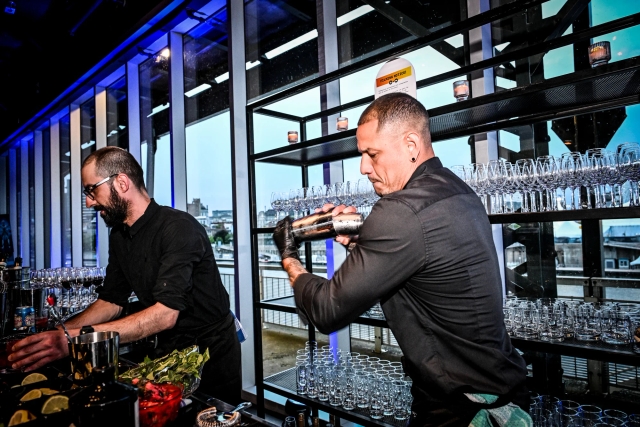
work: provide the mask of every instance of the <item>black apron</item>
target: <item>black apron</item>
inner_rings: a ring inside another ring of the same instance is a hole
[[[238,340],[233,316],[230,312],[227,316],[212,324],[186,331],[178,331],[170,330],[161,332],[158,336],[158,344],[154,352],[155,358],[164,356],[175,349],[183,349],[192,345],[198,345],[201,354],[208,348],[211,359],[205,363],[201,382],[196,392],[206,394],[233,405],[240,403],[241,399],[241,357],[240,344]]]

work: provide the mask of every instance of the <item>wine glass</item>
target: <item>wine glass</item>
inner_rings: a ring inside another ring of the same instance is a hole
[[[75,298],[75,302],[73,303],[73,307],[80,310],[81,304],[81,299],[80,292],[84,285],[85,280],[87,272],[85,268],[75,268],[74,274],[72,282],[72,286],[74,291]]]
[[[271,222],[271,225],[275,226],[279,219],[279,213],[281,212],[283,204],[283,200],[280,192],[273,192],[271,196],[271,206],[272,208],[275,212],[275,220]]]
[[[569,202],[564,204],[570,209],[576,209],[575,196],[576,189],[579,189],[584,179],[583,171],[584,163],[582,154],[578,152],[570,152],[568,153],[563,153],[560,160],[560,170],[562,171],[563,179],[570,191],[570,195]],[[578,209],[581,208],[580,198],[578,194]]]

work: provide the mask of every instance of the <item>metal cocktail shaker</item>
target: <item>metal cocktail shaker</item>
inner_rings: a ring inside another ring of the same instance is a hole
[[[359,213],[341,213],[332,217],[332,211],[324,212],[312,214],[296,220],[292,222],[292,231],[295,241],[299,244],[300,242],[322,240],[332,238],[338,235],[348,235],[353,236],[358,235],[363,222],[363,216]]]

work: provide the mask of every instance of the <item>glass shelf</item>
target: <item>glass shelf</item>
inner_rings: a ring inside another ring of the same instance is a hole
[[[523,351],[529,350],[539,352],[559,354],[569,356],[593,360],[636,366],[640,366],[640,355],[630,350],[629,346],[619,346],[609,345],[599,341],[591,343],[577,341],[573,339],[569,339],[563,342],[556,343],[538,340],[527,340],[519,338],[511,337],[512,344],[517,348]]]
[[[624,207],[622,208],[609,208],[591,209],[571,210],[547,212],[523,213],[494,214],[488,215],[490,223],[495,224],[522,223],[539,222],[568,221],[594,219],[614,219],[635,218],[640,217],[640,207]]]
[[[429,110],[431,135],[434,142],[484,132],[529,124],[542,120],[569,116],[578,113],[583,114],[599,110],[638,103],[640,92],[640,56],[591,69],[583,70],[538,83],[499,92]],[[356,128],[346,131],[251,155],[252,161],[299,166],[306,166],[339,160],[360,155],[357,149]]]

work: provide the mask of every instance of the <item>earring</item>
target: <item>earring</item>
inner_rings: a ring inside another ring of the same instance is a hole
[[[416,159],[412,157],[411,160],[412,163],[415,163]]]

